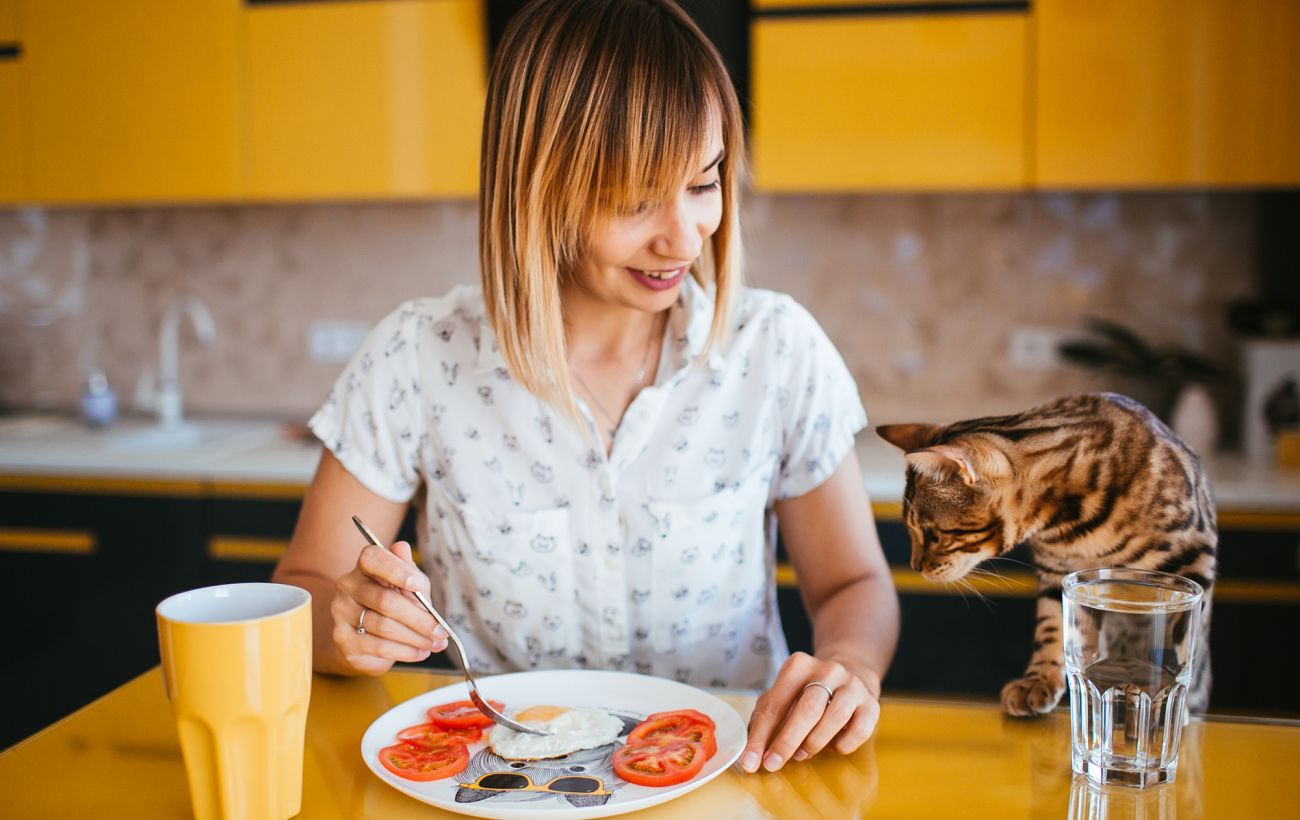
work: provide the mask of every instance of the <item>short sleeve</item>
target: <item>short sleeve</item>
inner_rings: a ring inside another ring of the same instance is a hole
[[[408,303],[382,320],[370,333],[338,379],[325,402],[308,423],[311,430],[354,477],[376,494],[394,502],[410,502],[421,481],[418,446],[421,430],[418,394],[418,367],[415,312]]]
[[[779,304],[773,327],[778,354],[777,359],[784,372],[783,381],[791,399],[782,407],[783,440],[776,494],[778,501],[799,496],[816,488],[833,474],[854,443],[854,436],[867,425],[867,418],[854,380],[842,358],[821,327],[807,310],[792,300],[786,299]]]

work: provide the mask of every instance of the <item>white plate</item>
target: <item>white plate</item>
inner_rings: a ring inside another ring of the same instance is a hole
[[[483,695],[505,703],[507,712],[543,704],[600,708],[630,719],[629,728],[650,713],[690,708],[705,713],[716,722],[717,752],[692,780],[672,787],[649,788],[626,783],[613,774],[610,754],[624,742],[622,737],[614,744],[546,761],[535,761],[517,766],[492,754],[485,740],[470,746],[471,762],[464,772],[454,777],[428,782],[410,781],[390,773],[377,759],[380,749],[397,743],[396,734],[406,727],[427,722],[426,710],[435,705],[468,699],[466,684],[460,683],[433,690],[392,708],[372,723],[363,736],[361,746],[362,759],[377,777],[401,792],[430,805],[471,816],[512,820],[543,815],[549,820],[606,817],[645,808],[682,796],[708,782],[734,763],[746,742],[746,724],[732,707],[711,694],[675,681],[628,673],[587,670],[548,670],[500,675],[479,679]],[[459,788],[461,782],[472,782],[491,770],[526,774],[539,786],[557,777],[580,774],[599,777],[613,794],[597,805],[575,806],[566,796],[536,791],[493,793],[474,802],[457,802],[457,797],[478,796],[485,792]]]

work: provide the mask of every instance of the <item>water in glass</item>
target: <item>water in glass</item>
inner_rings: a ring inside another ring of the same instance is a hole
[[[1203,593],[1199,585],[1178,576],[1137,570],[1100,569],[1073,573],[1063,583],[1065,669],[1070,695],[1073,769],[1096,783],[1144,786],[1173,780],[1177,770],[1178,750],[1186,714],[1186,696],[1192,672]]]

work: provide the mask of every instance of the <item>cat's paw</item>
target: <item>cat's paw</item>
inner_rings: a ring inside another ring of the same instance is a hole
[[[1058,703],[1064,692],[1064,684],[1052,681],[1042,676],[1032,675],[1012,681],[1005,685],[1001,693],[1001,702],[1004,713],[1011,716],[1020,717],[1034,716],[1050,712]]]

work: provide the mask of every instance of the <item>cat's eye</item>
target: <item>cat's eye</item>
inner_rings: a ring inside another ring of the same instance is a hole
[[[948,537],[959,537],[972,535],[985,534],[990,530],[989,526],[972,528],[938,528],[938,534]]]

